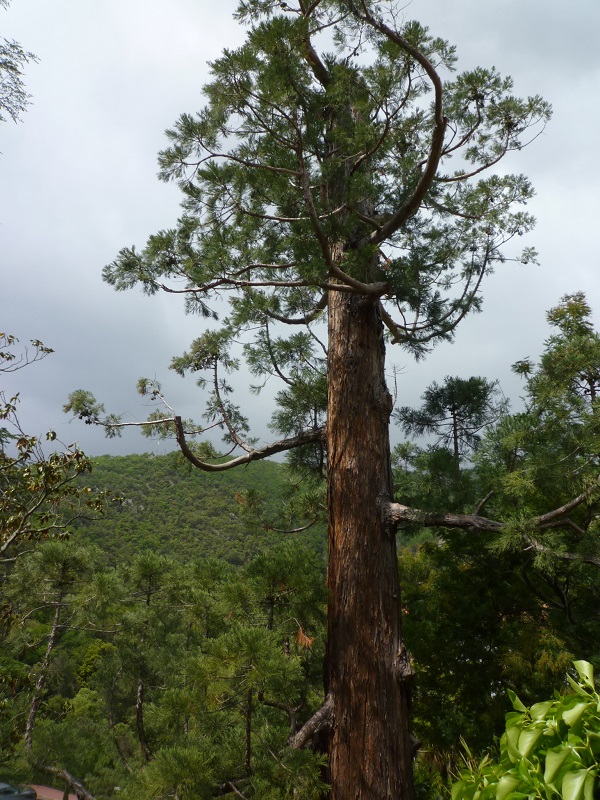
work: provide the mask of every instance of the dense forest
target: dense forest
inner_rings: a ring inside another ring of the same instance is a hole
[[[0,672],[0,774],[14,781],[38,779],[83,786],[81,797],[111,798],[119,785],[119,797],[319,797],[323,787],[323,758],[318,749],[288,747],[322,701],[325,636],[325,510],[314,507],[315,518],[300,531],[284,528],[304,483],[286,464],[260,462],[234,472],[198,475],[178,453],[97,458],[91,471],[71,468],[74,490],[84,499],[77,518],[54,536],[43,513],[28,514],[28,533],[4,551]],[[414,434],[394,450],[394,472],[399,494],[421,510],[422,518],[407,522],[398,535],[405,635],[416,677],[412,694],[413,731],[418,740],[417,789],[422,797],[439,797],[458,776],[463,759],[487,750],[503,731],[505,713],[562,692],[567,699],[593,690],[593,682],[575,693],[565,678],[576,658],[598,665],[598,584],[595,393],[600,385],[600,336],[593,330],[585,297],[576,293],[547,314],[552,330],[539,363],[520,362],[513,368],[524,376],[525,408],[512,415],[496,384],[480,378],[450,378],[427,389],[422,408],[397,411],[398,425]],[[512,509],[512,524],[480,533],[426,524],[441,506],[492,521]],[[542,536],[531,525],[550,497],[557,508],[572,495],[572,483],[586,474],[589,488],[559,522],[549,518]],[[24,508],[3,508],[3,533]],[[26,473],[5,450],[3,464]],[[77,494],[67,494],[70,513]],[[22,485],[21,496],[35,491]]]
[[[236,473],[198,474],[177,452],[161,456],[135,455],[120,458],[105,456],[94,459],[92,490],[112,499],[109,522],[105,516],[80,522],[81,533],[87,542],[98,545],[115,565],[146,549],[184,560],[197,557],[217,557],[236,565],[244,564],[264,548],[282,539],[281,532],[300,524],[294,513],[298,505],[290,502],[296,482],[287,469],[274,462],[257,463]],[[305,523],[311,527],[303,534],[304,540],[319,541],[323,550],[325,543],[321,514],[317,512]],[[311,522],[315,522],[318,535],[312,528]]]

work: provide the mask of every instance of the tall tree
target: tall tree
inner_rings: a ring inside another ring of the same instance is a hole
[[[600,338],[593,328],[591,309],[582,293],[565,296],[546,316],[552,328],[540,360],[519,361],[514,369],[526,377],[525,410],[504,417],[485,433],[468,469],[461,474],[464,491],[453,511],[478,506],[477,514],[470,516],[471,527],[485,534],[478,537],[453,529],[466,526],[467,514],[422,514],[421,523],[447,526],[435,532],[435,543],[421,547],[417,553],[404,550],[400,568],[408,583],[403,602],[408,609],[406,637],[418,671],[416,729],[430,747],[445,751],[447,758],[462,736],[475,748],[499,732],[506,687],[515,690],[529,702],[548,692],[575,655],[595,662],[597,658],[600,549],[598,541],[599,498],[598,485],[598,410],[596,394],[600,381]],[[399,450],[411,468],[399,474],[404,484],[413,490],[414,505],[430,510],[449,507],[448,496],[440,498],[440,484],[446,490],[432,460],[411,459],[410,447]]]
[[[8,639],[8,650],[16,650],[23,661],[28,659],[27,651],[31,649],[31,643],[26,640],[29,627],[42,639],[35,644],[42,649],[41,661],[34,667],[31,680],[32,688],[24,721],[23,746],[25,754],[35,769],[67,784],[86,800],[94,800],[82,782],[68,770],[58,766],[37,745],[35,733],[36,725],[48,687],[56,650],[64,631],[72,626],[77,614],[77,585],[85,580],[96,554],[92,550],[58,541],[44,542],[36,551],[19,561],[11,577],[7,593],[13,607],[13,613],[20,619]],[[23,604],[30,604],[26,613],[19,613]]]
[[[519,361],[513,367],[514,371],[528,378],[528,390],[533,406],[556,410],[558,403],[568,404],[578,416],[594,411],[600,387],[600,335],[593,328],[591,309],[583,292],[562,296],[560,304],[549,310],[546,317],[553,330],[545,344],[545,349],[537,371],[529,358]]]
[[[457,466],[461,458],[476,446],[480,438],[480,431],[497,421],[502,413],[506,411],[507,401],[501,399],[497,381],[490,381],[481,377],[473,377],[466,379],[446,376],[442,385],[433,382],[422,395],[423,405],[418,410],[406,406],[398,409],[397,418],[406,433],[421,436],[429,433],[436,437],[436,443],[450,448]]]
[[[491,69],[477,69],[453,76],[455,50],[414,21],[399,25],[400,10],[377,0],[242,0],[236,16],[249,27],[246,43],[212,63],[212,82],[204,88],[208,104],[197,116],[183,115],[169,134],[171,145],[160,157],[161,178],[178,180],[184,195],[184,214],[175,228],[152,236],[144,250],[124,249],[103,275],[118,291],[140,285],[149,295],[161,291],[186,295],[188,309],[215,320],[213,301],[230,294],[230,314],[208,330],[172,366],[179,373],[195,372],[210,390],[206,421],[224,428],[227,442],[242,453],[226,461],[203,460],[189,443],[189,435],[202,432],[171,409],[154,414],[146,429],[170,428],[190,463],[204,470],[224,470],[281,452],[309,451],[317,465],[326,462],[329,516],[328,629],[325,705],[292,740],[299,747],[320,731],[326,736],[333,799],[411,798],[414,745],[408,719],[411,666],[402,640],[395,530],[405,508],[393,503],[388,426],[393,403],[385,381],[385,338],[420,356],[434,343],[449,338],[466,313],[479,307],[483,276],[505,257],[504,246],[531,228],[533,219],[518,208],[532,196],[532,187],[522,175],[492,173],[500,159],[533,139],[549,118],[550,108],[539,96],[522,100],[512,95],[512,81]],[[221,374],[238,368],[232,349],[247,334],[245,354],[263,380],[274,374],[284,381],[278,404],[297,413],[275,414],[272,427],[285,438],[260,448],[247,439],[248,421],[230,399],[231,388]],[[88,421],[102,421],[102,409],[87,392],[77,391],[65,407]],[[160,388],[143,379],[139,389],[161,400]],[[531,261],[532,251],[507,256]],[[306,332],[285,338],[285,327]]]

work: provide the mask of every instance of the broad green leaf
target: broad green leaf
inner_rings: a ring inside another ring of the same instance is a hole
[[[577,694],[582,696],[589,697],[589,695],[587,691],[569,675],[567,675],[567,679],[571,687]]]
[[[529,728],[521,731],[518,740],[517,748],[523,756],[528,757],[537,742],[541,736],[543,731],[541,728]]]
[[[552,783],[559,771],[562,765],[571,753],[569,748],[561,746],[562,747],[549,750],[547,751],[545,763],[544,780],[548,783]]]
[[[496,786],[496,800],[503,800],[507,795],[515,790],[521,781],[520,777],[511,772],[507,772],[501,777]]]
[[[453,784],[451,792],[451,800],[460,800],[463,796],[464,791],[466,787],[466,784],[464,780],[460,780]]]
[[[583,794],[585,781],[588,776],[589,772],[588,770],[575,770],[566,773],[563,779],[561,792],[563,800],[580,800]]]
[[[584,783],[584,800],[594,800],[594,789],[596,778],[596,770],[590,769]]]
[[[593,685],[593,672],[587,662],[578,662],[576,666],[582,682],[569,681],[576,693],[567,695],[556,693],[554,701],[540,702],[527,709],[514,692],[509,692],[515,711],[507,714],[505,731],[500,741],[500,760],[494,763],[484,760],[479,769],[460,773],[477,797],[467,798],[465,793],[459,800],[565,800],[599,800],[598,783],[598,764],[600,760],[600,714],[595,710],[600,703],[599,693],[590,691]]]
[[[594,673],[593,666],[589,662],[582,660],[574,662],[574,665],[583,683],[593,689],[594,687]]]
[[[519,774],[524,785],[522,787],[524,791],[530,790],[533,780],[532,780],[535,774],[535,769],[531,762],[525,757],[522,758],[518,765]]]
[[[549,710],[555,706],[555,703],[552,701],[546,701],[537,703],[531,706],[530,712],[531,716],[534,721],[538,721],[546,718]]]
[[[582,715],[590,705],[590,703],[585,701],[578,701],[572,708],[564,710],[562,713],[562,717],[568,726],[572,727],[575,725]]]
[[[518,761],[523,757],[518,748],[518,743],[522,728],[519,726],[514,726],[507,729],[504,735],[509,756],[513,762]]]
[[[566,738],[566,742],[571,749],[573,751],[574,755],[578,755],[578,751],[583,749],[587,746],[587,742],[581,736],[574,733],[573,732],[574,729],[570,729],[568,733]]]
[[[513,706],[516,710],[524,713],[527,712],[527,708],[518,697],[515,692],[509,689],[507,692],[510,700]]]

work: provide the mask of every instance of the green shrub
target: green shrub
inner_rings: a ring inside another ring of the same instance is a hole
[[[566,676],[574,693],[566,695],[555,694],[555,700],[536,703],[527,709],[514,693],[509,692],[515,711],[506,715],[506,729],[499,742],[499,759],[494,762],[488,754],[476,767],[465,769],[452,789],[452,800],[524,800],[564,798],[564,800],[594,800],[600,761],[600,696],[595,690],[593,668],[588,662],[577,660],[574,664],[579,680]]]

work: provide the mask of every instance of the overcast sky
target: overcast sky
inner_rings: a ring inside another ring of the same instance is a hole
[[[33,102],[20,124],[0,123],[0,330],[17,335],[23,343],[37,337],[57,352],[44,361],[3,380],[3,387],[21,392],[21,419],[30,434],[55,429],[63,442],[77,441],[89,454],[164,451],[132,430],[120,440],[105,440],[100,432],[68,419],[60,409],[72,389],[88,388],[112,410],[139,419],[147,413],[134,392],[139,376],[160,378],[173,405],[184,416],[200,416],[203,402],[192,381],[181,380],[167,369],[172,356],[181,353],[202,330],[203,320],[184,316],[179,298],[146,298],[136,291],[117,293],[101,281],[101,269],[125,246],[143,246],[148,235],[173,224],[179,214],[178,188],[156,181],[156,154],[165,144],[164,131],[182,113],[202,108],[201,88],[208,78],[206,62],[242,41],[244,33],[232,19],[236,0],[13,0],[8,10],[0,10],[0,34],[36,53],[40,63],[28,67],[25,80]],[[526,243],[539,251],[541,266],[502,265],[484,287],[484,312],[463,322],[454,344],[440,346],[419,366],[400,350],[388,355],[401,368],[398,403],[415,405],[428,383],[448,375],[498,377],[505,392],[517,405],[521,383],[510,372],[510,365],[522,357],[538,357],[548,332],[544,313],[566,293],[585,291],[600,328],[600,275],[597,251],[600,216],[598,145],[600,86],[600,0],[576,0],[568,5],[554,0],[413,0],[404,13],[428,25],[432,32],[458,45],[459,69],[492,65],[514,78],[516,95],[540,94],[554,105],[554,117],[544,134],[512,160],[510,169],[528,174],[538,194],[530,206],[539,223]],[[252,398],[257,434],[267,439],[265,400]]]

